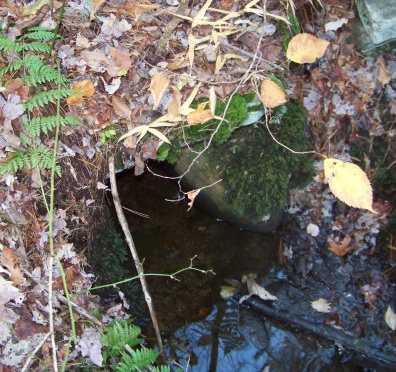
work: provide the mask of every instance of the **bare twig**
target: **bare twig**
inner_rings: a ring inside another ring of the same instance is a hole
[[[164,30],[161,37],[158,42],[157,47],[156,55],[159,56],[164,56],[166,53],[166,47],[170,39],[173,32],[182,20],[183,19],[176,17],[178,16],[174,16],[171,20],[167,25]],[[185,10],[186,10],[189,3],[189,0],[181,0],[180,4],[176,12],[176,14],[184,14]]]
[[[51,334],[51,332],[48,332],[43,339],[30,354],[23,367],[21,370],[21,372],[23,372],[27,371],[33,358],[35,355],[43,345],[48,338]]]
[[[152,298],[149,292],[142,265],[135,246],[124,214],[121,205],[118,193],[115,174],[114,156],[109,158],[109,170],[111,189],[114,203],[118,219],[125,235],[127,243],[130,249],[142,287],[147,305],[148,306],[151,318],[156,335],[158,345],[162,358],[166,360],[164,349],[161,337],[153,303]]]

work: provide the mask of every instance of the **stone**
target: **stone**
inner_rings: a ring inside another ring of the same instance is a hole
[[[377,45],[386,43],[396,39],[396,0],[355,0],[361,21],[372,42]]]

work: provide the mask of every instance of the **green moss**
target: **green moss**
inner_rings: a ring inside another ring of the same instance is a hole
[[[282,37],[283,43],[282,47],[284,51],[286,51],[288,47],[288,45],[293,36],[294,36],[301,33],[301,29],[298,18],[291,13],[288,13],[288,17],[289,21],[291,24],[290,26],[286,24],[286,23],[282,21],[278,21],[277,24],[276,29],[276,33]]]
[[[175,163],[181,152],[180,142],[188,142],[189,145],[202,142],[201,149],[204,145],[206,140],[216,131],[213,140],[215,144],[221,144],[227,141],[234,130],[240,126],[248,118],[248,103],[254,100],[255,93],[243,95],[235,94],[232,98],[226,113],[225,119],[219,127],[219,120],[214,119],[201,124],[187,126],[187,125],[172,132],[174,137],[172,141],[172,146],[165,144],[160,147],[157,151],[157,160],[161,162],[165,160],[172,164]],[[223,116],[227,103],[225,102],[218,102],[216,106],[215,115],[221,117]],[[196,109],[199,103],[207,102],[206,97],[193,102],[191,107]]]
[[[236,143],[244,141],[243,146],[234,146],[232,150],[233,156],[225,167],[226,171],[226,198],[236,212],[254,214],[261,216],[269,213],[274,206],[283,207],[287,201],[289,187],[302,187],[310,181],[313,173],[313,160],[307,155],[300,155],[294,154],[279,145],[273,140],[264,125],[257,128],[249,128],[244,134],[244,138],[238,138]],[[305,134],[306,120],[304,110],[296,100],[274,110],[275,116],[282,112],[282,119],[280,124],[270,124],[271,131],[280,142],[297,151],[308,151],[308,145]]]

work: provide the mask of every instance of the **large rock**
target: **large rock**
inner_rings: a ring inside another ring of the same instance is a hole
[[[367,33],[374,44],[382,44],[396,39],[396,0],[355,0],[359,13],[360,18]]]
[[[229,222],[237,228],[264,233],[273,231],[278,228],[283,219],[283,209],[278,206],[274,206],[271,212],[266,214],[260,215],[251,211],[236,211],[226,199],[227,183],[222,181],[208,188],[203,189],[196,198],[194,204],[216,219]],[[183,178],[183,185],[185,189],[196,189],[207,186],[221,179],[223,170],[221,166],[225,164],[225,160],[230,157],[230,153],[227,154],[227,146],[213,146],[206,150],[201,157],[199,157],[191,168]],[[175,172],[180,175],[185,173],[189,167],[196,154],[184,148],[181,156],[174,167]]]

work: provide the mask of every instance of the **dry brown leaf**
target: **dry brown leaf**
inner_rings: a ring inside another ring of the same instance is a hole
[[[29,87],[24,83],[23,83],[21,79],[17,78],[15,79],[10,79],[6,85],[6,97],[7,95],[16,93],[20,96],[21,100],[21,101],[25,101],[29,99]]]
[[[391,76],[388,71],[384,60],[382,56],[381,56],[379,60],[380,68],[379,67],[378,77],[378,81],[382,84],[380,85],[384,86],[390,82],[391,78]]]
[[[296,35],[292,38],[288,46],[286,54],[287,58],[294,62],[301,64],[306,63],[312,63],[323,56],[329,43],[328,41],[318,38],[310,34],[304,33]]]
[[[366,209],[374,213],[376,212],[372,209],[372,188],[367,176],[360,167],[352,163],[345,163],[340,160],[332,158],[328,158],[324,160],[324,172],[329,182],[329,186],[333,194],[344,203],[352,207]]]
[[[328,236],[327,242],[329,243],[329,247],[328,249],[335,254],[339,256],[343,256],[349,252],[352,248],[350,245],[351,240],[352,240],[350,236],[346,236],[341,242],[336,241],[329,237]]]
[[[135,21],[137,21],[142,14],[149,11],[157,9],[160,5],[154,5],[150,3],[150,2],[146,0],[142,0],[138,2],[134,0],[126,0],[122,8],[128,13],[133,16],[135,17]]]
[[[198,190],[193,190],[189,192],[186,193],[187,196],[189,200],[188,204],[188,208],[189,207],[187,211],[189,211],[193,206],[195,199],[199,193],[200,193],[201,189],[196,189]]]
[[[4,245],[2,254],[0,260],[1,264],[6,267],[11,276],[11,279],[15,285],[20,285],[23,281],[23,276],[18,266],[18,261],[14,254],[12,250],[6,246],[5,247]]]
[[[207,121],[213,118],[213,115],[210,109],[205,109],[206,105],[207,107],[207,102],[198,105],[197,109],[189,114],[188,113],[187,119],[187,123],[190,125],[205,123]]]
[[[72,94],[74,95],[67,97],[66,101],[69,106],[78,104],[83,102],[84,98],[93,96],[95,90],[93,82],[89,80],[84,80],[74,84],[72,89],[81,91],[83,93]]]
[[[261,89],[261,98],[265,106],[269,108],[273,108],[281,105],[287,102],[286,96],[283,90],[272,80],[267,79],[262,82]]]
[[[168,114],[174,117],[176,117],[180,116],[181,99],[180,90],[173,86],[171,86],[171,88],[173,92],[173,97],[171,102],[168,107]]]
[[[111,99],[113,108],[116,114],[122,118],[129,119],[131,114],[131,111],[128,106],[122,99],[115,95],[113,95]]]
[[[156,74],[152,76],[150,87],[150,91],[152,95],[154,103],[153,107],[155,111],[156,110],[162,98],[170,83],[170,82],[171,81],[161,74]]]
[[[249,295],[242,296],[239,302],[241,303],[253,295],[258,295],[261,299],[274,301],[278,300],[278,298],[270,293],[261,286],[257,284],[257,283],[252,276],[246,278],[246,282],[249,294]]]
[[[326,300],[322,298],[319,299],[311,302],[312,307],[317,311],[323,313],[327,313],[331,312],[331,308],[330,303]]]
[[[132,64],[132,61],[130,57],[130,53],[125,51],[121,51],[117,49],[111,47],[110,51],[110,55],[116,66],[121,70],[128,71]]]

